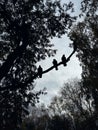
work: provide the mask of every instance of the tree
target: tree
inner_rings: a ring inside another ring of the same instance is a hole
[[[80,22],[79,22],[74,26],[69,35],[71,40],[77,44],[77,56],[79,59],[81,63],[82,69],[83,70],[82,73],[83,85],[84,83],[83,88],[85,92],[86,97],[89,99],[92,94],[92,96],[94,101],[93,104],[95,111],[95,115],[97,115],[98,113],[98,68],[97,70],[98,66],[98,12],[97,14],[98,8],[98,1],[96,0],[83,0],[81,4],[81,10],[82,12],[80,16],[83,15],[84,17],[84,19]],[[98,117],[94,116],[97,121],[97,119]]]
[[[91,116],[93,113],[93,106],[91,105],[92,99],[92,98],[87,99],[84,93],[84,90],[82,88],[83,86],[82,81],[74,79],[64,84],[64,85],[61,89],[59,95],[56,97],[54,97],[50,105],[50,109],[55,110],[54,114],[55,113],[58,113],[58,115],[62,114],[64,111],[64,113],[72,115],[74,117],[75,114],[77,118],[79,118],[81,114],[81,118],[83,115],[86,119],[86,113]]]
[[[80,60],[83,71],[82,73],[82,77],[84,81],[85,91],[86,89],[86,93],[88,96],[90,91],[91,91],[95,102],[95,108],[97,112],[98,108],[98,95],[97,91],[98,89],[97,87],[98,83],[97,79],[98,75],[98,68],[97,70],[98,62],[98,52],[97,54],[98,46],[98,38],[97,34],[98,30],[98,24],[97,19],[98,21],[98,17],[97,15],[93,17],[90,16],[85,18],[86,19],[82,22],[79,22],[74,28],[72,31],[71,40],[75,42],[76,44],[77,42],[77,49],[78,47],[77,51],[77,53],[78,51],[77,56],[79,59]]]
[[[75,17],[71,17],[68,12],[68,11],[72,9],[73,4],[71,2],[62,6],[59,1],[54,1],[48,0],[50,1],[38,0],[33,1],[31,0],[1,0],[0,3],[0,128],[5,129],[17,129],[25,116],[28,114],[28,108],[29,104],[35,105],[42,91],[36,92],[31,91],[34,87],[34,80],[40,75],[38,75],[36,63],[41,60],[45,59],[48,56],[53,56],[57,52],[51,48],[54,45],[50,44],[50,39],[54,37],[61,37],[70,27],[75,19]],[[53,66],[42,73],[44,73],[48,72],[54,68]],[[66,62],[67,62],[75,51],[73,51],[73,52],[69,57]],[[61,61],[58,65],[58,66],[63,63]]]
[[[31,115],[24,119],[24,120],[21,126],[21,129],[24,130],[30,130],[28,129],[38,130],[43,129],[44,130],[48,130],[48,126],[50,119],[50,117],[47,109],[44,104],[41,104],[41,105],[33,107],[32,109],[32,113],[30,114]]]
[[[72,130],[71,127],[71,123],[72,123],[70,119],[67,117],[64,116],[66,115],[50,115],[50,113],[48,109],[48,108],[45,107],[43,103],[41,106],[34,107],[32,113],[29,117],[24,120],[21,126],[21,129],[24,130],[30,130],[28,129],[39,130],[41,129],[46,130],[57,130],[62,129],[62,130],[66,129],[68,130]]]
[[[86,123],[84,122],[88,122],[88,123],[92,120],[89,118],[93,117],[91,118],[93,119],[94,108],[92,104],[93,103],[93,99],[92,96],[88,99],[84,92],[83,85],[81,80],[74,79],[72,80],[71,80],[64,84],[64,85],[61,89],[57,97],[54,97],[49,107],[50,112],[54,114],[51,115],[57,115],[59,116],[63,114],[66,116],[66,115],[71,118],[72,122],[73,122],[71,127],[78,129],[76,130],[84,129],[85,126],[86,128]]]
[[[49,128],[47,129],[52,130],[61,130],[59,129],[66,130],[67,129],[68,130],[72,130],[71,127],[71,122],[68,120],[69,119],[62,115],[58,116],[60,115],[54,115],[51,119],[49,124]]]
[[[50,114],[53,116],[58,115],[58,116],[62,115],[63,110],[62,109],[61,104],[62,100],[60,100],[59,96],[54,96],[51,101],[50,105],[48,106],[49,108]]]
[[[83,124],[85,123],[83,122],[86,122],[89,118],[93,116],[94,110],[92,103],[93,102],[92,95],[89,99],[85,96],[83,86],[82,81],[74,79],[75,80],[72,80],[65,84],[64,85],[61,89],[61,93],[62,105],[61,105],[64,112],[65,109],[65,113],[69,113],[67,114],[71,115],[72,119],[73,119],[74,125],[77,130],[84,129],[84,126],[87,126]],[[90,93],[89,94],[90,96]]]

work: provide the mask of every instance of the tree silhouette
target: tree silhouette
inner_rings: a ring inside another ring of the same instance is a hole
[[[0,128],[5,129],[17,129],[17,127],[19,127],[22,120],[28,112],[28,108],[29,104],[35,105],[39,98],[39,96],[42,92],[42,89],[38,92],[31,92],[32,89],[33,91],[34,85],[34,80],[37,78],[50,71],[55,67],[53,66],[52,66],[46,70],[43,70],[42,73],[38,71],[36,64],[38,61],[43,60],[48,56],[54,56],[57,50],[53,50],[52,47],[53,46],[50,42],[50,39],[54,37],[61,37],[71,26],[75,19],[75,17],[70,16],[68,12],[72,10],[73,6],[71,2],[62,6],[59,1],[54,1],[34,0],[36,1],[28,0],[1,0],[0,3]],[[67,59],[66,62],[70,61],[70,57],[74,54],[75,50],[73,50],[73,51]],[[62,65],[62,61],[57,64],[57,66]]]
[[[96,53],[97,47],[98,49],[97,44],[97,38],[95,34],[95,29],[94,31],[92,27],[96,26],[96,31],[97,29],[97,25],[98,27],[97,22],[95,26],[95,22],[97,21],[98,18],[97,15],[95,19],[93,18],[91,19],[90,17],[91,21],[79,23],[76,28],[77,32],[72,34],[73,36],[71,37],[75,37],[77,40],[78,47],[77,52],[78,50],[78,54],[77,56],[79,57],[83,70],[82,75],[84,82],[85,88],[87,93],[85,94],[89,95],[90,91],[92,91],[93,98],[97,101],[95,101],[97,106],[98,103],[97,96],[98,95],[97,93],[97,89],[98,81],[97,83],[98,72],[97,68],[98,56]],[[86,21],[88,19],[87,17]],[[87,30],[88,32],[85,31]],[[96,19],[96,21],[95,20]]]
[[[65,129],[70,130],[70,122],[66,117],[62,115],[60,115],[62,116],[56,115],[52,117],[49,124],[49,129],[52,130],[56,130],[63,129],[64,130]]]
[[[49,104],[49,109],[50,113],[54,116],[55,115],[61,116],[63,113],[66,117],[67,115],[67,120],[69,116],[70,117],[72,122],[71,123],[70,125],[71,129],[81,130],[84,129],[86,130],[91,129],[93,130],[95,128],[94,125],[94,120],[95,122],[94,115],[95,117],[94,113],[93,98],[91,97],[88,99],[84,93],[83,85],[81,80],[77,79],[71,79],[71,80],[64,84],[57,96],[54,97],[51,101],[50,106]],[[92,118],[92,122],[91,120]],[[91,93],[90,94],[91,96]]]
[[[72,30],[69,35],[70,35],[70,39],[77,44],[77,56],[79,59],[81,63],[82,69],[83,86],[84,92],[87,97],[88,101],[91,96],[91,92],[94,100],[93,104],[95,112],[95,115],[98,115],[98,81],[98,68],[97,70],[98,62],[98,28],[98,12],[97,14],[98,8],[98,1],[96,0],[95,1],[91,0],[83,0],[81,4],[82,4],[81,9],[82,12],[80,16],[82,15],[84,16],[84,20],[80,22],[78,22],[78,24],[74,26]],[[97,119],[97,116],[94,118]]]

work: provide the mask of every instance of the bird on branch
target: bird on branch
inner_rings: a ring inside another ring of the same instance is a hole
[[[56,70],[58,70],[57,60],[55,59],[54,58],[53,62],[52,62]]]
[[[39,64],[38,70],[38,74],[40,78],[42,78],[42,74],[43,70],[41,66]]]
[[[77,46],[75,42],[73,42],[73,47],[75,52],[77,50]]]
[[[67,61],[65,55],[63,55],[61,59],[64,66],[68,65],[66,63]]]

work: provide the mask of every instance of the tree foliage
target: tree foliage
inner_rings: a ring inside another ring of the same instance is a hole
[[[95,1],[91,0],[83,0],[81,4],[81,9],[83,17],[82,16],[83,20],[82,21],[77,23],[72,29],[69,35],[70,39],[77,44],[77,56],[79,59],[81,63],[82,68],[82,72],[83,86],[84,92],[88,99],[89,99],[92,94],[94,100],[93,104],[95,108],[95,113],[98,113],[98,79],[97,81],[98,73],[98,68],[97,70],[98,64],[98,5],[98,1],[96,0]]]
[[[64,115],[50,115],[49,109],[47,108],[43,105],[39,106],[34,108],[32,113],[31,116],[30,116],[24,120],[21,126],[21,129],[24,130],[29,130],[29,128],[36,130],[41,130],[39,129],[48,130],[56,130],[63,129],[72,130],[71,125],[72,121],[67,117]]]
[[[5,129],[14,129],[18,127],[21,122],[23,117],[27,114],[28,114],[28,106],[30,103],[34,106],[37,100],[38,100],[39,96],[42,92],[43,91],[35,92],[31,92],[32,89],[33,91],[34,85],[34,79],[38,78],[33,76],[37,73],[37,68],[36,63],[41,60],[45,59],[48,56],[54,56],[55,52],[57,51],[52,49],[53,44],[50,43],[50,39],[54,37],[59,37],[59,38],[64,34],[65,34],[72,24],[73,20],[74,22],[74,17],[71,17],[68,11],[71,11],[73,5],[71,2],[62,6],[59,1],[55,1],[47,0],[46,1],[42,0],[34,0],[36,1],[28,0],[1,0],[0,3],[0,128]]]
[[[98,16],[94,17],[93,19],[91,18],[88,19],[88,16],[84,22],[78,23],[78,24],[74,29],[73,33],[72,33],[71,37],[73,37],[72,39],[77,42],[78,49],[77,53],[78,51],[77,57],[78,55],[80,62],[81,60],[81,65],[83,70],[82,75],[82,77],[85,82],[84,81],[84,86],[86,86],[85,89],[87,89],[87,93],[89,94],[89,91],[92,91],[92,94],[95,100],[96,100],[95,103],[96,102],[95,104],[97,105],[97,90],[98,89],[97,87],[98,83],[97,80],[98,72],[97,68],[98,64],[98,52],[97,54],[98,46],[98,41],[97,30],[98,32],[97,26],[98,26],[97,22]],[[95,96],[96,94],[96,97],[94,97]]]
[[[72,80],[71,78],[71,80],[64,84],[62,88],[61,87],[59,94],[58,92],[58,96],[55,96],[52,100],[49,107],[49,112],[50,110],[51,115],[54,115],[62,117],[62,113],[66,118],[67,119],[68,119],[70,123],[70,128],[72,129],[81,130],[85,129],[86,130],[92,129],[93,130],[95,127],[95,122],[96,118],[95,118],[93,102],[93,98],[92,96],[88,98],[85,94],[84,92],[83,85],[81,80],[74,79]],[[92,95],[90,92],[89,95]]]
[[[67,115],[71,115],[74,119],[78,119],[79,121],[79,117],[81,121],[81,118],[85,118],[85,119],[89,117],[87,116],[92,116],[93,112],[93,108],[92,103],[93,102],[92,97],[88,99],[87,98],[84,93],[82,82],[83,81],[80,81],[75,79],[73,80],[72,80],[64,84],[60,91],[59,95],[56,97],[54,97],[49,107],[51,112],[52,109],[52,112],[55,116],[56,114],[58,115],[62,115],[60,114],[65,113]]]

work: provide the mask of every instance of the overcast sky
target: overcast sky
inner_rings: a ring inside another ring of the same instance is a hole
[[[51,71],[48,73],[44,74],[42,78],[41,79],[37,79],[35,83],[36,83],[36,89],[39,90],[45,87],[47,88],[47,93],[48,91],[47,95],[44,96],[44,95],[40,97],[40,101],[41,103],[45,103],[47,106],[51,100],[51,98],[55,96],[58,92],[65,82],[66,82],[70,79],[77,78],[75,77],[80,78],[81,78],[81,74],[82,70],[79,64],[79,62],[77,58],[76,59],[76,54],[74,54],[71,58],[71,59],[68,63],[66,67],[65,68],[62,64],[57,72],[55,69]],[[54,56],[56,57],[48,58],[47,59],[42,61],[39,63],[42,67],[44,70],[50,67],[51,65],[52,67],[52,62],[54,58],[58,60],[59,61],[60,61],[63,54],[65,54],[66,57],[68,57],[72,51],[72,48],[69,47],[69,43],[71,42],[66,35],[62,36],[62,38],[58,39],[59,38],[55,38],[52,40],[50,41],[55,45],[54,48],[56,48],[58,50],[56,55]],[[80,0],[71,0],[74,2],[75,10],[76,11],[75,14],[79,13],[80,4]],[[62,0],[64,2],[66,2],[66,0]],[[68,1],[70,0],[67,0]]]

